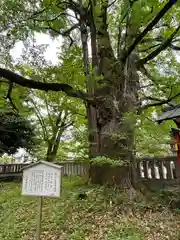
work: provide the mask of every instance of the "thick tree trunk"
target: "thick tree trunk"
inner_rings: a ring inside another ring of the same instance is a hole
[[[48,143],[48,145],[46,157],[46,161],[51,162],[53,162],[55,157],[54,153],[53,152],[53,145],[54,145],[51,139]]]
[[[87,104],[86,106],[86,110],[88,119],[89,141],[89,154],[90,158],[97,156],[99,153],[99,141],[98,137],[99,137],[97,130],[98,130],[97,123],[97,115],[96,106],[95,106],[91,104]],[[81,38],[83,54],[84,70],[84,74],[86,78],[86,88],[88,93],[93,95],[95,87],[94,83],[95,83],[93,76],[90,77],[90,64],[89,60],[88,43],[87,45],[88,39],[88,33],[87,29],[86,24],[82,18],[80,26],[81,32]],[[93,67],[98,65],[97,64],[96,57],[96,53],[92,53],[93,55],[93,64],[92,62]],[[95,44],[96,47],[96,38],[90,38],[94,40],[90,42],[93,44],[91,45]],[[95,27],[93,28],[92,29],[92,35],[94,36]],[[94,61],[96,61],[96,64],[94,64]],[[93,42],[95,39],[95,43]]]
[[[121,62],[120,64],[117,64],[116,61],[112,61],[112,63],[108,63],[109,68],[106,67],[103,72],[105,76],[111,76],[111,79],[101,88],[96,90],[97,101],[96,102],[96,106],[98,114],[97,122],[98,124],[99,132],[101,136],[100,154],[114,157],[116,156],[124,159],[129,157],[129,151],[131,152],[132,148],[134,139],[134,126],[135,122],[133,116],[125,119],[127,113],[136,114],[137,105],[138,101],[137,97],[138,85],[136,81],[138,80],[136,71],[132,73],[133,66],[127,66]],[[124,74],[126,67],[127,69],[127,75]],[[113,67],[115,65],[118,67]]]
[[[48,145],[46,157],[46,159],[48,162],[52,162],[56,160],[56,156],[57,156],[58,149],[60,142],[63,131],[64,130],[58,130],[58,131],[54,137],[50,140],[49,139]]]
[[[98,147],[95,152],[97,154],[91,157],[95,157],[98,155],[114,158],[131,163],[134,181],[137,181],[136,170],[136,161],[134,155],[134,135],[135,121],[132,117],[130,120],[125,119],[126,114],[130,112],[136,114],[138,99],[137,95],[139,86],[139,78],[135,64],[136,56],[134,52],[127,58],[125,62],[122,61],[123,57],[123,51],[118,59],[115,57],[112,49],[106,22],[107,6],[103,5],[101,10],[101,14],[96,24],[96,32],[92,23],[90,28],[91,34],[91,38],[92,58],[93,68],[97,67],[97,74],[103,76],[103,80],[94,86],[94,93],[96,102],[93,106],[96,112],[96,119],[94,116],[94,112],[90,112],[88,116],[90,127],[94,128],[95,125],[97,130],[93,131],[99,136],[93,136],[96,141],[93,145]],[[92,154],[95,150],[91,150]],[[98,58],[98,61],[95,59]]]
[[[116,61],[112,61],[111,66],[108,62],[109,67],[110,68],[106,67],[103,73],[104,76],[111,76],[110,80],[105,83],[102,87],[95,89],[96,101],[96,108],[97,118],[93,120],[96,121],[97,129],[98,137],[99,141],[97,144],[98,147],[96,155],[105,156],[115,159],[115,158],[127,163],[131,164],[132,170],[132,177],[134,184],[137,180],[136,171],[136,159],[134,155],[135,151],[134,146],[134,138],[135,118],[130,115],[129,119],[125,117],[128,113],[132,114],[136,114],[136,111],[138,102],[137,95],[138,89],[138,85],[136,81],[138,76],[136,70],[132,74],[131,69],[132,71],[131,65],[127,70],[129,76],[125,76],[124,71],[127,66],[123,63],[117,64]],[[114,67],[115,64],[118,67]]]

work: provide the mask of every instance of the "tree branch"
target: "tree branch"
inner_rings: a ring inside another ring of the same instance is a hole
[[[67,30],[62,32],[53,28],[48,22],[48,28],[46,29],[49,29],[57,33],[58,34],[59,34],[65,37],[69,37],[69,34],[74,30],[79,27],[79,24],[75,24]]]
[[[56,4],[57,7],[62,9],[65,10],[68,8],[74,12],[74,13],[78,13],[81,17],[87,17],[88,15],[86,10],[88,9],[85,8],[80,6],[80,4],[79,4],[74,1],[70,0],[71,1],[63,1]],[[63,5],[64,3],[64,7]]]
[[[42,94],[44,95],[44,100],[46,107],[46,108],[50,122],[51,122],[51,126],[53,129],[53,123],[52,116],[50,112],[48,101],[46,95],[46,93]]]
[[[67,14],[63,12],[63,13],[58,14],[57,16],[51,19],[42,19],[32,18],[32,16],[27,19],[29,20],[33,19],[34,21],[41,22],[52,22],[56,20],[61,16],[65,16],[64,15],[66,16]]]
[[[176,46],[172,44],[171,43],[169,47],[174,50],[179,51],[180,51],[180,47],[178,46]]]
[[[161,10],[156,16],[147,26],[142,33],[139,34],[133,43],[129,48],[127,51],[126,56],[125,54],[124,59],[126,59],[131,53],[135,48],[137,44],[139,44],[141,41],[150,30],[152,30],[152,29],[159,21],[168,11],[178,0],[169,0],[168,2]]]
[[[152,52],[146,57],[137,61],[137,64],[138,66],[146,64],[147,62],[155,58],[160,52],[164,50],[169,46],[173,39],[175,35],[176,35],[180,28],[180,24],[167,40],[163,41],[165,42],[163,43],[156,49]]]
[[[4,98],[7,100],[9,100],[9,101],[12,106],[14,110],[18,112],[18,110],[15,105],[12,99],[11,95],[13,88],[13,83],[9,81],[9,88],[7,94],[8,95]]]
[[[11,71],[6,69],[0,68],[0,77],[4,78],[8,80],[12,83],[14,83],[22,86],[25,87],[33,89],[37,89],[45,91],[57,91],[55,92],[61,91],[67,94],[67,96],[72,97],[78,98],[87,101],[93,101],[93,99],[91,96],[84,92],[78,90],[74,90],[70,85],[62,83],[52,83],[38,82],[34,80],[23,77]]]
[[[168,103],[174,99],[180,96],[180,92],[178,93],[177,94],[173,96],[168,98],[167,100],[163,100],[150,97],[147,99],[155,100],[159,102],[151,103],[150,103],[141,107],[141,110],[144,110],[150,107],[159,106],[161,106]]]
[[[48,137],[48,133],[45,122],[44,121],[43,117],[40,110],[39,110],[37,105],[33,99],[34,98],[29,97],[29,98],[35,109],[35,113],[38,119],[42,129],[43,135],[44,140],[47,141],[48,141],[49,135]]]
[[[158,46],[162,44],[159,43],[157,44],[156,44],[145,49],[140,50],[140,52],[146,52],[153,48],[157,47]]]
[[[153,48],[160,45],[164,40],[165,42],[165,38],[164,38],[161,36],[154,38],[146,38],[141,41],[141,43],[154,42],[152,41],[161,42],[159,43],[154,45],[149,47],[149,48],[141,50],[140,51],[140,52],[144,52]],[[168,47],[172,48],[171,49],[179,51],[180,49],[180,47],[173,44],[175,41],[172,41],[172,43],[170,43]],[[178,41],[179,43],[179,40]]]
[[[151,83],[152,84],[148,84],[146,85],[140,86],[140,90],[141,89],[145,88],[150,87],[155,85]]]
[[[62,32],[58,30],[53,28],[50,24],[49,22],[48,25],[50,27],[44,28],[50,30],[58,34],[59,35],[66,37],[68,37],[70,41],[69,48],[71,48],[72,44],[73,46],[74,41],[70,34],[73,30],[79,27],[79,24],[76,24],[72,26],[72,27],[67,30]]]
[[[164,101],[164,100],[154,97],[149,96],[145,96],[145,97],[141,99],[141,101],[146,100],[150,100],[160,102]],[[165,101],[166,101],[166,100],[165,99]]]
[[[116,3],[117,0],[114,0],[113,2],[108,5],[108,9],[109,8]]]
[[[49,6],[42,9],[38,11],[34,12],[33,12],[31,16],[32,17],[39,15],[45,12],[50,5],[49,3]],[[32,13],[30,12],[26,11],[26,13]]]
[[[149,42],[152,43],[154,41],[160,42],[164,41],[164,38],[161,36],[159,36],[154,38],[152,37],[147,37],[141,40],[141,43],[145,43]]]

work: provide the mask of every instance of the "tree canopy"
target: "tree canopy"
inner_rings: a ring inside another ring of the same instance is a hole
[[[165,55],[172,50],[178,51],[179,47],[174,44],[178,43],[178,34],[180,26],[178,24],[179,5],[177,0],[172,0],[160,2],[158,1],[130,1],[130,3],[121,3],[118,1],[111,2],[102,0],[95,3],[93,15],[91,17],[91,1],[78,2],[70,1],[43,1],[36,4],[23,2],[20,0],[14,5],[13,1],[9,0],[2,9],[2,22],[1,31],[3,34],[1,41],[6,46],[2,51],[7,56],[6,48],[11,49],[16,41],[21,40],[26,41],[28,37],[32,36],[32,32],[39,32],[50,33],[55,37],[59,35],[73,39],[71,33],[80,29],[82,22],[81,16],[87,21],[83,24],[90,28],[90,21],[93,16],[97,22],[101,11],[105,10],[108,15],[108,23],[109,31],[113,29],[113,36],[119,28],[119,34],[122,34],[122,40],[114,43],[116,35],[112,37],[112,45],[118,45],[122,43],[123,46],[126,42],[123,29],[127,28],[126,23],[136,25],[137,37],[134,36],[132,42],[123,55],[124,61],[135,48],[140,53],[141,59],[137,60],[136,63],[139,69],[145,64],[148,63],[156,58],[157,63],[159,59],[158,54]],[[21,76],[7,69],[0,68],[0,75],[11,82],[26,87],[48,91],[63,91],[69,96],[76,97],[89,100],[89,96],[81,91],[73,90],[73,87],[66,83],[60,83],[56,82],[52,83],[37,81]],[[160,99],[152,105],[160,105],[170,101],[179,95],[178,93],[169,97],[165,100],[160,101]],[[117,18],[119,25],[115,29],[115,19]],[[115,13],[112,19],[109,14]],[[158,99],[148,98],[147,99],[156,101]],[[73,10],[73,16],[68,12]],[[128,14],[131,16],[131,20],[129,20]],[[169,50],[162,54],[163,50]],[[90,100],[94,97],[91,95]],[[139,15],[139,8],[141,13]]]
[[[101,155],[107,155],[116,156],[123,152],[121,148],[125,149],[132,148],[133,137],[135,132],[136,150],[145,153],[151,144],[168,142],[167,134],[169,126],[165,124],[161,127],[154,127],[154,120],[159,112],[162,105],[169,104],[173,101],[179,102],[180,91],[179,84],[179,57],[178,52],[180,48],[179,44],[180,14],[180,2],[176,0],[161,1],[155,0],[122,1],[118,0],[112,1],[108,0],[62,1],[50,0],[37,1],[7,0],[2,6],[1,12],[0,35],[2,61],[0,70],[1,84],[8,86],[7,93],[3,92],[10,103],[19,104],[21,94],[15,97],[14,90],[18,85],[35,90],[62,92],[68,96],[80,99],[82,104],[85,103],[88,123],[90,152],[92,156]],[[50,35],[54,39],[62,35],[63,39],[62,47],[57,66],[50,65],[46,62],[41,61],[45,47],[36,45],[34,38],[36,32]],[[24,45],[24,55],[19,63],[13,61],[10,51],[18,41],[22,41]],[[161,154],[164,148],[160,146]],[[120,156],[126,158],[127,154]],[[150,151],[155,151],[153,146]],[[47,72],[45,75],[39,72]]]
[[[34,130],[32,125],[31,125],[29,121],[19,115],[16,114],[12,112],[3,112],[5,113],[0,113],[0,155],[3,155],[4,153],[11,154],[15,154],[18,150],[19,148],[23,148],[27,150],[28,151],[32,150],[35,144],[35,136],[33,130]]]

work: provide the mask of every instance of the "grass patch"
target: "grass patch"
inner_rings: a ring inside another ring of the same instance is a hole
[[[62,197],[59,199],[44,198],[42,230],[42,239],[47,240],[94,240],[92,239],[110,240],[166,240],[164,239],[176,240],[180,239],[180,230],[179,232],[180,222],[179,213],[170,211],[165,207],[158,208],[158,206],[145,201],[141,196],[132,196],[131,192],[114,191],[114,189],[91,185],[84,184],[83,180],[79,178],[63,178],[63,186]],[[21,184],[15,183],[0,183],[0,189],[1,193],[0,198],[0,240],[13,240],[17,239],[26,240],[30,240],[35,239],[37,206],[37,199],[34,197],[27,197],[21,196]],[[84,200],[77,200],[77,194],[83,192],[88,192],[88,198]]]

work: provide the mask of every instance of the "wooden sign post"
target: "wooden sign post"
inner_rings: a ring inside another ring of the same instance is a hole
[[[39,208],[37,219],[37,229],[36,236],[36,240],[40,240],[41,231],[41,227],[42,215],[42,210],[43,202],[43,198],[41,195],[39,198],[38,196],[39,203],[37,204],[39,204],[38,208]]]
[[[62,170],[62,166],[43,161],[42,161],[35,163],[23,168],[22,195],[31,196],[35,196],[39,197],[38,206],[37,227],[36,240],[40,240],[41,231],[42,213],[43,197],[60,197],[61,191]]]

